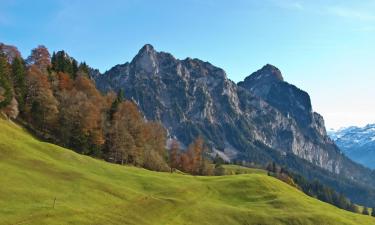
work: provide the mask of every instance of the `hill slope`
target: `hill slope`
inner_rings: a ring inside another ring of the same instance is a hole
[[[66,149],[50,144],[38,141],[14,124],[0,120],[0,224],[154,224],[296,224],[367,224],[375,224],[375,218],[359,215],[344,211],[309,197],[276,179],[259,173],[232,176],[212,177],[196,177],[177,174],[159,173],[137,168],[115,165],[80,155]],[[56,196],[56,204],[53,210],[53,203]]]

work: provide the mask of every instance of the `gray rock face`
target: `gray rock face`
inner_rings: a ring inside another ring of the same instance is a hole
[[[181,60],[174,58],[171,54],[157,51],[150,45],[145,45],[130,63],[115,66],[104,74],[95,77],[97,87],[103,91],[115,91],[124,90],[126,98],[132,99],[137,103],[147,119],[161,121],[168,130],[170,135],[175,137],[186,146],[196,137],[200,135],[204,137],[215,151],[220,151],[222,155],[233,160],[242,160],[263,163],[273,160],[287,163],[293,160],[299,163],[305,160],[318,167],[335,174],[342,175],[358,182],[365,183],[372,179],[369,171],[347,159],[327,136],[323,118],[312,110],[310,98],[307,93],[284,81],[281,72],[276,67],[269,65],[254,73],[238,84],[229,80],[223,70],[201,60],[188,58]]]

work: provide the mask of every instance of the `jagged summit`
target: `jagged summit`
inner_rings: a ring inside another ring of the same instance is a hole
[[[244,85],[250,85],[247,83],[252,83],[256,81],[257,83],[262,82],[260,83],[265,83],[280,82],[284,81],[284,79],[280,70],[276,67],[270,64],[266,64],[266,65],[262,67],[262,68],[245,78],[244,82],[243,80]]]
[[[143,53],[147,52],[145,53],[155,52],[155,51],[154,47],[150,44],[145,44],[139,51],[139,53]]]
[[[154,48],[151,44],[147,44],[142,47],[132,61],[138,68],[146,72],[151,74],[153,73],[157,73],[157,63],[158,65],[157,58],[157,53]]]
[[[266,64],[265,66],[261,68],[259,72],[263,72],[261,73],[267,75],[273,75],[271,76],[281,81],[284,81],[284,79],[280,70],[276,67],[270,64]]]

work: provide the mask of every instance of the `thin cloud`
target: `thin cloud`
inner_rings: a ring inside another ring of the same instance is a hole
[[[271,2],[276,5],[276,6],[284,9],[295,10],[304,10],[305,8],[305,7],[302,1],[288,0],[272,0]]]
[[[371,22],[375,21],[375,14],[371,13],[367,11],[355,9],[348,8],[344,7],[335,6],[329,8],[328,11],[330,13],[333,15],[345,18],[358,20],[363,21]]]

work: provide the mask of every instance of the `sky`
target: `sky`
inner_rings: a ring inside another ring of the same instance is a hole
[[[373,68],[375,64],[375,0],[200,0],[35,0],[0,0],[0,42],[17,46],[24,57],[28,56],[31,50],[40,44],[47,46],[51,52],[63,49],[79,61],[85,61],[91,66],[103,72],[115,65],[130,61],[144,44],[150,43],[159,51],[169,52],[181,59],[188,57],[202,59],[224,69],[231,80],[238,82],[268,63],[273,64],[281,70],[285,80],[308,92],[311,97],[314,111],[323,115],[328,129],[354,125],[362,126],[371,123],[375,123],[375,73]]]

